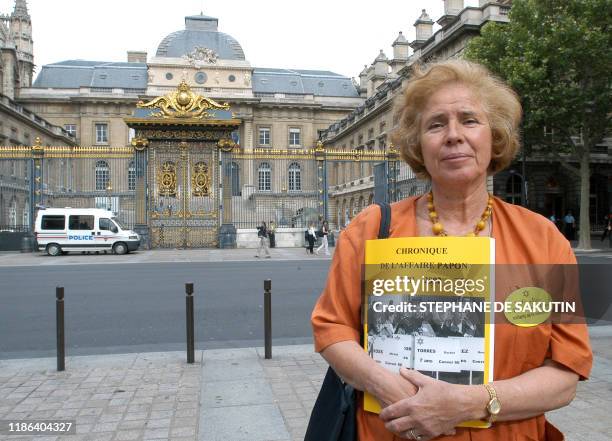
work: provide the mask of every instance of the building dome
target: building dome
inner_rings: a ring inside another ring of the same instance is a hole
[[[159,57],[172,57],[179,58],[192,53],[198,48],[205,48],[214,51],[219,59],[232,60],[245,60],[245,56],[242,48],[238,41],[229,35],[218,31],[218,19],[200,14],[198,15],[185,17],[185,30],[177,31],[166,36],[159,45],[156,54]]]

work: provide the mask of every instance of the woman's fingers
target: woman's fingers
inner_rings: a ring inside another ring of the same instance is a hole
[[[405,416],[398,418],[385,422],[385,428],[390,431],[399,434],[403,434],[403,433],[415,428],[416,422],[413,417],[409,416]]]
[[[428,376],[422,374],[418,371],[413,369],[407,369],[402,367],[400,370],[400,375],[405,379],[409,381],[418,388],[420,388],[426,385],[435,381],[434,379]]]
[[[413,399],[411,397],[396,402],[389,405],[382,410],[379,416],[385,422],[393,420],[410,415],[412,410],[411,403]]]

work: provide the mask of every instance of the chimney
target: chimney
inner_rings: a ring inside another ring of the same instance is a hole
[[[146,63],[147,61],[147,52],[145,51],[128,51],[127,54],[127,59],[128,63]]]
[[[408,50],[409,45],[406,39],[401,31],[400,31],[398,36],[392,45],[393,51],[393,58],[400,60],[407,60],[409,53],[409,48]]]
[[[414,24],[416,31],[416,38],[410,45],[415,51],[422,46],[433,34],[433,22],[427,13],[425,9],[422,9],[422,13],[421,15]]]
[[[401,31],[400,31],[398,36],[392,45],[393,51],[393,58],[390,62],[391,69],[393,74],[396,74],[407,62],[409,55],[409,44]]]
[[[438,24],[443,27],[454,20],[464,8],[464,0],[444,0],[444,15],[437,20]],[[479,0],[481,4],[484,0]]]
[[[375,59],[373,64],[375,73],[376,76],[381,77],[385,77],[388,73],[388,59],[381,48],[379,54]]]

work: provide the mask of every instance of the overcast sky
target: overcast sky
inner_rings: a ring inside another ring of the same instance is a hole
[[[233,36],[242,46],[247,60],[255,67],[318,69],[329,70],[355,78],[366,64],[370,64],[382,48],[390,59],[392,55],[391,44],[401,30],[410,42],[415,38],[414,23],[424,7],[435,22],[443,10],[443,0],[312,0],[302,1],[280,0],[234,0],[230,1],[192,0],[153,1],[147,0],[27,0],[29,11],[32,18],[35,62],[37,66],[69,59],[82,59],[104,61],[126,61],[126,50],[144,50],[153,57],[161,40],[169,33],[184,29],[184,16],[202,13],[219,18],[219,30]],[[0,0],[0,14],[11,13],[14,7],[14,0]],[[476,6],[479,0],[465,0],[465,6]]]

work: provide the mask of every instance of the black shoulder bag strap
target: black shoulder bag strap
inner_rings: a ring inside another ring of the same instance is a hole
[[[355,389],[343,381],[330,366],[327,371],[320,391],[313,408],[305,436],[304,441],[357,441],[357,425],[356,421],[357,401],[357,395]],[[379,203],[381,211],[381,216],[378,239],[388,238],[391,218],[391,208],[387,202]],[[360,341],[363,341],[363,323],[360,332]]]
[[[378,239],[385,239],[389,237],[390,224],[391,218],[391,209],[390,205],[386,202],[377,203],[381,210],[381,217],[378,236]]]

